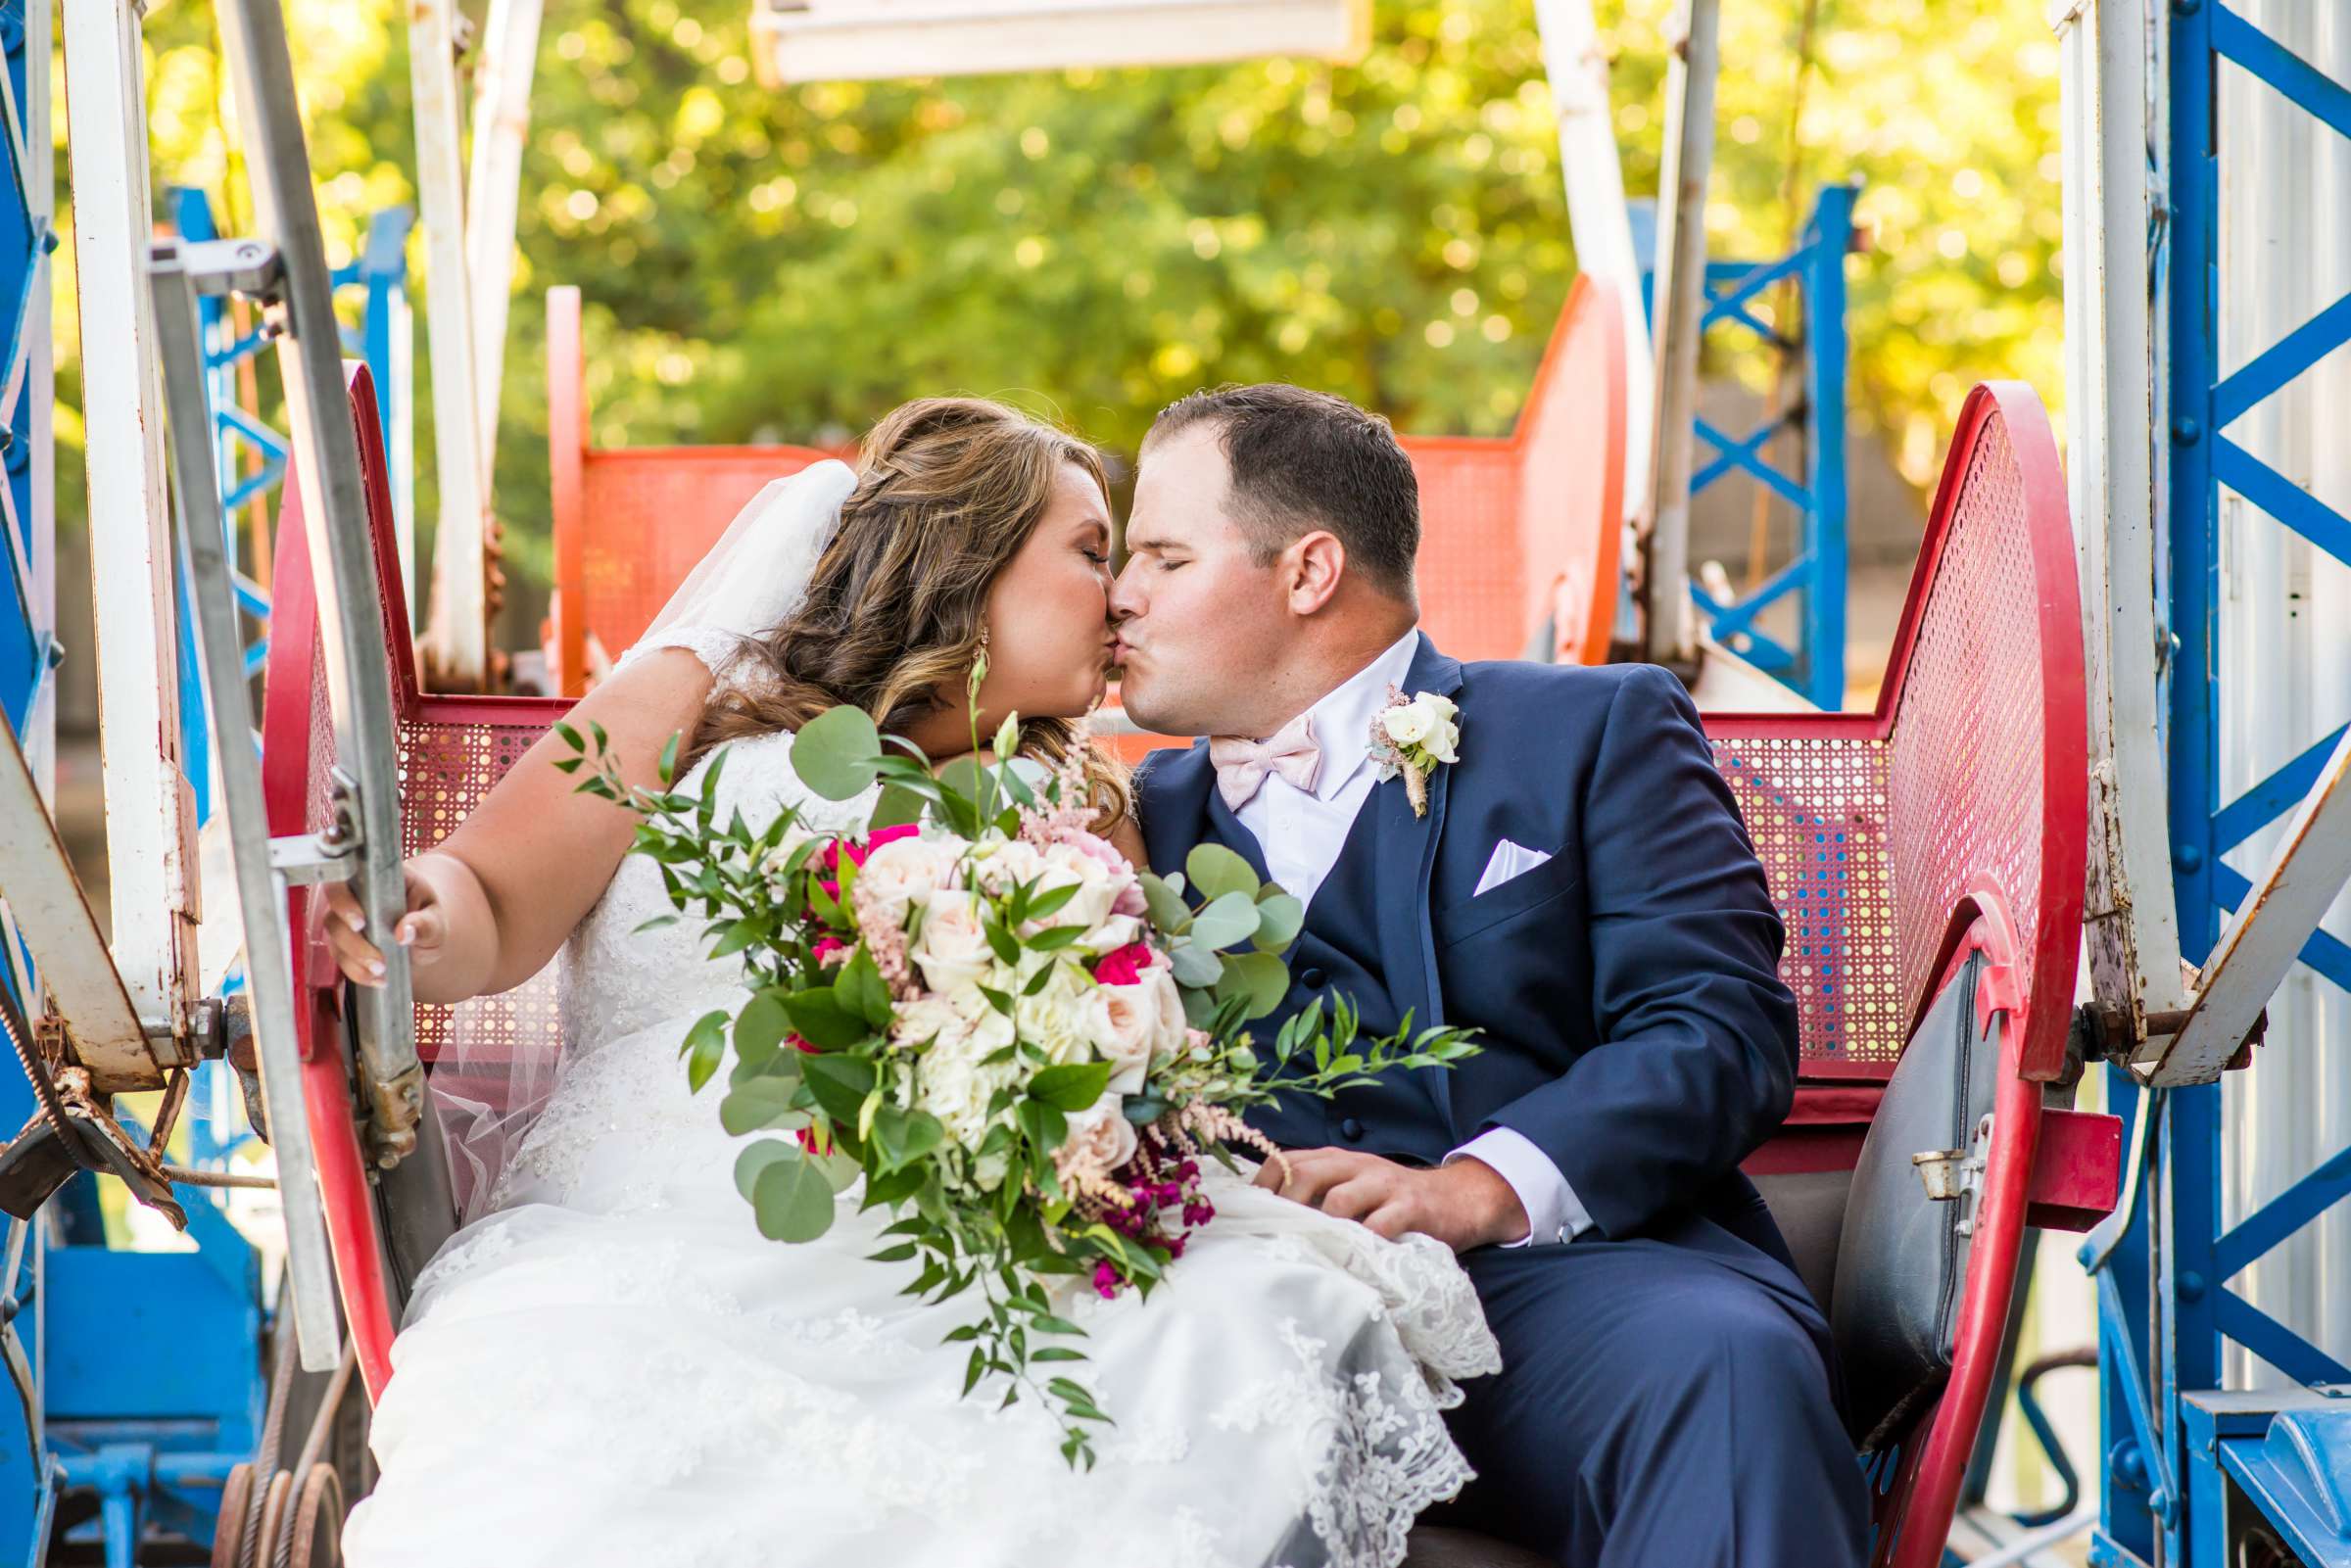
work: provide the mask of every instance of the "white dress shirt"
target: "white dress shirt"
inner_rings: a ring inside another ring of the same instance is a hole
[[[1388,703],[1390,688],[1404,689],[1420,634],[1415,629],[1307,710],[1321,758],[1314,788],[1306,791],[1271,772],[1235,815],[1257,839],[1272,879],[1308,906],[1327,877],[1379,776],[1368,755],[1371,724]],[[1594,1222],[1555,1163],[1523,1135],[1507,1127],[1481,1133],[1446,1159],[1475,1158],[1496,1170],[1514,1191],[1530,1219],[1529,1234],[1511,1245],[1570,1240]]]

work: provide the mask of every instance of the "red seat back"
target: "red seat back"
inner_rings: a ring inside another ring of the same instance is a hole
[[[1608,287],[1585,278],[1572,289],[1513,433],[1506,438],[1404,437],[1421,486],[1424,536],[1420,573],[1426,626],[1441,646],[1463,658],[1520,657],[1548,620],[1555,626],[1551,643],[1573,662],[1603,661],[1615,613],[1626,392],[1621,319]],[[635,641],[677,586],[759,487],[833,454],[804,446],[600,448],[592,444],[579,292],[567,287],[549,291],[549,398],[555,574],[553,618],[557,689],[575,697],[588,688],[590,635],[614,657]]]

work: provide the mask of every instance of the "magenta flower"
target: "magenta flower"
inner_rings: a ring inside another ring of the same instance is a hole
[[[1129,985],[1139,983],[1143,972],[1151,967],[1154,955],[1146,942],[1137,941],[1117,949],[1101,958],[1092,971],[1096,982],[1107,985]]]

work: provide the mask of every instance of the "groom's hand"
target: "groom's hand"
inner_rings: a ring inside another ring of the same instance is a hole
[[[1335,1148],[1287,1152],[1287,1177],[1279,1162],[1270,1161],[1257,1172],[1256,1184],[1338,1217],[1355,1219],[1389,1240],[1410,1232],[1428,1235],[1462,1252],[1478,1246],[1518,1242],[1528,1234],[1530,1220],[1516,1193],[1495,1168],[1470,1156],[1431,1169],[1409,1166],[1375,1156]]]

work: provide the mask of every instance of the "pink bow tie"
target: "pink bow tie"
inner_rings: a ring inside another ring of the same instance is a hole
[[[1309,714],[1301,714],[1267,740],[1255,741],[1239,737],[1212,737],[1209,754],[1216,773],[1219,790],[1229,809],[1236,811],[1257,794],[1269,773],[1275,773],[1300,790],[1313,791],[1319,773],[1321,756]]]

